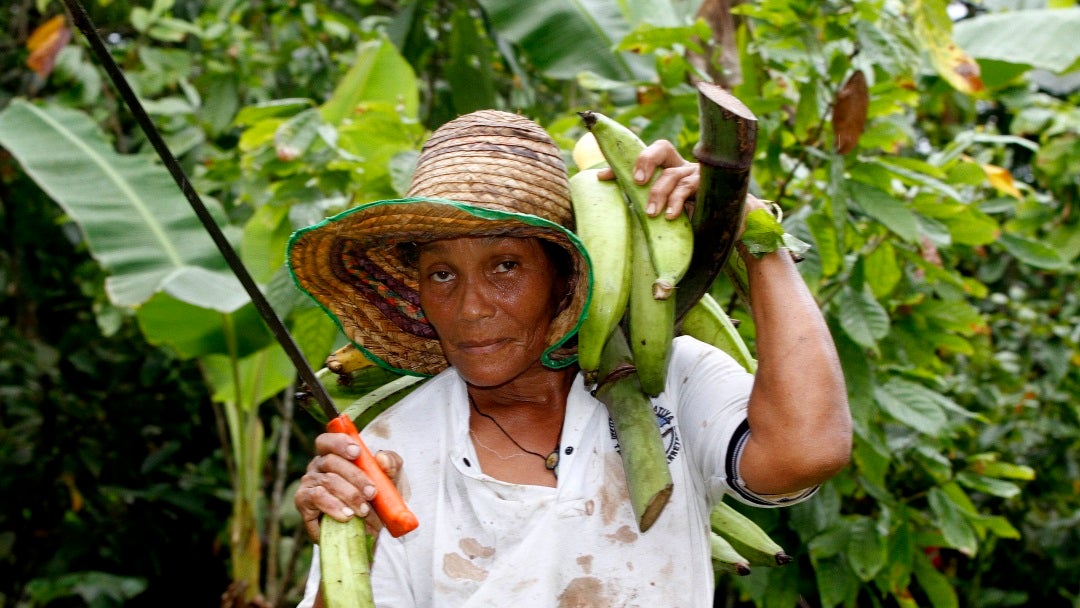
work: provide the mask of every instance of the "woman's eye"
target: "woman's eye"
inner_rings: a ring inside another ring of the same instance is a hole
[[[510,272],[519,265],[516,261],[508,261],[510,260],[499,263],[496,267],[496,272]]]
[[[451,273],[447,271],[434,271],[430,276],[433,281],[440,283],[449,281],[452,277]]]

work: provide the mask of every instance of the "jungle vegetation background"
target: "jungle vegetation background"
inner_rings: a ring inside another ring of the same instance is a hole
[[[281,268],[290,232],[352,205],[402,194],[418,149],[431,129],[460,113],[491,107],[523,112],[544,124],[568,152],[584,128],[575,112],[596,109],[638,129],[644,139],[671,138],[689,158],[698,133],[695,78],[720,82],[757,115],[760,130],[751,191],[782,206],[786,229],[814,246],[799,266],[832,326],[845,368],[856,429],[853,464],[805,506],[751,513],[798,561],[718,581],[717,606],[1080,606],[1080,304],[1077,287],[1080,138],[1080,10],[1074,0],[759,0],[460,0],[113,0],[88,2],[89,13],[177,157],[316,368],[343,339],[322,312],[298,296]],[[322,424],[295,404],[295,375],[133,121],[57,0],[8,0],[0,10],[0,531],[0,606],[295,605],[311,551],[289,498]],[[752,346],[753,326],[722,279],[714,287]]]

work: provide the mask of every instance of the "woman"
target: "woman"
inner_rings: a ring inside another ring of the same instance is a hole
[[[709,555],[708,513],[725,494],[752,505],[775,506],[801,501],[848,462],[852,432],[842,376],[830,336],[813,299],[785,251],[756,258],[741,251],[749,269],[759,371],[750,377],[727,355],[689,337],[676,338],[666,390],[652,401],[666,440],[675,491],[660,516],[646,534],[638,530],[606,408],[590,395],[574,365],[572,341],[591,287],[588,257],[575,236],[565,170],[558,148],[538,125],[520,116],[487,110],[460,117],[436,131],[423,149],[407,199],[360,207],[296,234],[288,258],[299,285],[334,315],[347,335],[381,365],[407,372],[436,376],[369,425],[363,436],[420,520],[418,529],[397,538],[380,533],[371,574],[378,606],[711,606],[714,578]],[[357,445],[344,434],[323,434],[294,499],[312,539],[318,539],[318,519],[324,514],[342,521],[357,515],[378,526],[367,504],[375,489],[353,464]],[[685,162],[668,142],[651,145],[638,160],[639,176],[666,168],[651,192],[654,214],[677,215],[697,187],[697,166]],[[317,605],[318,569],[315,565],[302,606]]]

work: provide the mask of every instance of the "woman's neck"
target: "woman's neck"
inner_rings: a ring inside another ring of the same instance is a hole
[[[565,416],[567,395],[576,377],[576,370],[550,370],[551,373],[527,382],[517,381],[496,387],[467,386],[471,408],[469,429],[483,472],[489,476],[506,482],[527,485],[555,486],[562,428]]]
[[[495,409],[517,416],[526,417],[550,418],[553,409],[558,410],[561,415],[565,408],[566,398],[577,376],[577,369],[572,367],[568,369],[554,370],[545,368],[542,372],[525,375],[505,384],[493,387],[481,387],[469,384],[468,389],[470,395],[482,410]]]

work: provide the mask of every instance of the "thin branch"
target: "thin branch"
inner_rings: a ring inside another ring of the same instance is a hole
[[[278,433],[277,452],[269,510],[267,517],[267,557],[266,592],[271,604],[277,604],[282,592],[282,582],[278,574],[278,552],[280,544],[280,515],[284,493],[286,479],[288,475],[288,460],[292,425],[295,409],[295,384],[290,384],[280,399],[274,400],[278,405],[280,419]]]

